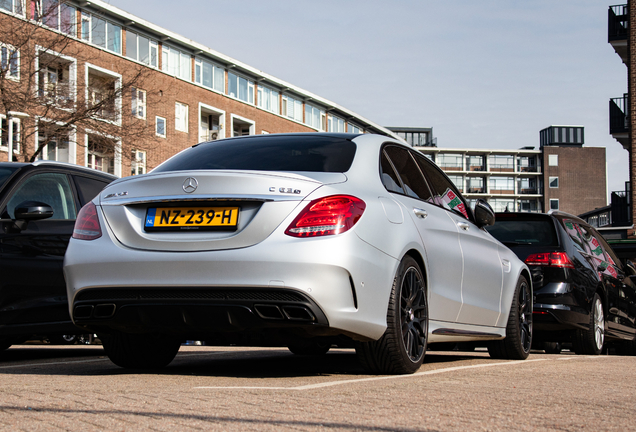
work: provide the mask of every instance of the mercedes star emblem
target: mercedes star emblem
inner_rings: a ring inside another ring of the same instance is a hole
[[[182,187],[183,187],[184,192],[188,193],[192,193],[193,192],[197,189],[198,185],[198,181],[194,178],[192,177],[188,177],[184,182]]]

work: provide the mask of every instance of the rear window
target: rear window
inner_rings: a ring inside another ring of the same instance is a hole
[[[352,164],[356,149],[356,145],[348,139],[329,136],[301,136],[297,135],[283,136],[270,136],[264,135],[256,137],[228,139],[201,144],[178,154],[156,168],[153,172],[159,172],[189,170],[223,170],[227,169],[238,170],[284,171],[327,172],[347,172]]]
[[[497,219],[495,224],[491,226],[486,226],[486,229],[499,241],[507,245],[555,246],[558,246],[558,241],[553,222],[549,219],[534,220],[504,219]]]

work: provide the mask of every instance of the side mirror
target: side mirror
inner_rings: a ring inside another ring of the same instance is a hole
[[[25,201],[16,206],[14,213],[15,215],[15,220],[31,221],[45,219],[53,216],[53,211],[52,207],[45,203],[34,201]]]
[[[630,260],[626,260],[625,262],[627,270],[631,277],[632,276],[636,276],[636,265]]]
[[[14,219],[13,226],[9,228],[9,232],[18,233],[21,231],[26,229],[29,221],[45,219],[53,216],[53,211],[52,207],[45,203],[34,201],[25,201],[16,206],[14,213]]]
[[[488,203],[488,202],[482,199],[478,199],[475,204],[474,213],[476,223],[480,228],[487,225],[492,226],[495,222],[495,216],[494,212],[492,208]]]

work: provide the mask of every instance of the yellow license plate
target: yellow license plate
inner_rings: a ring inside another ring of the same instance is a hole
[[[158,207],[158,208],[148,208],[145,220],[145,225],[146,230],[166,230],[175,229],[180,230],[195,229],[218,229],[220,228],[235,229],[238,223],[239,207]]]

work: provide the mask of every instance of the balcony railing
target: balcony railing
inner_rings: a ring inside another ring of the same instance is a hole
[[[520,194],[538,194],[539,192],[537,188],[520,188],[519,191]]]
[[[485,189],[482,187],[468,187],[467,189],[467,193],[485,193]]]
[[[628,35],[629,23],[628,4],[611,6],[610,5],[608,12],[608,42],[620,40],[627,40]]]
[[[72,108],[75,102],[73,89],[70,82],[61,81],[56,83],[48,83],[42,84],[38,90],[39,96],[48,102],[63,108]]]
[[[626,133],[629,132],[629,112],[628,114],[629,99],[627,93],[623,97],[610,99],[609,107],[610,127],[610,134]]]
[[[504,164],[490,164],[489,167],[489,171],[494,172],[514,172],[514,165]]]

